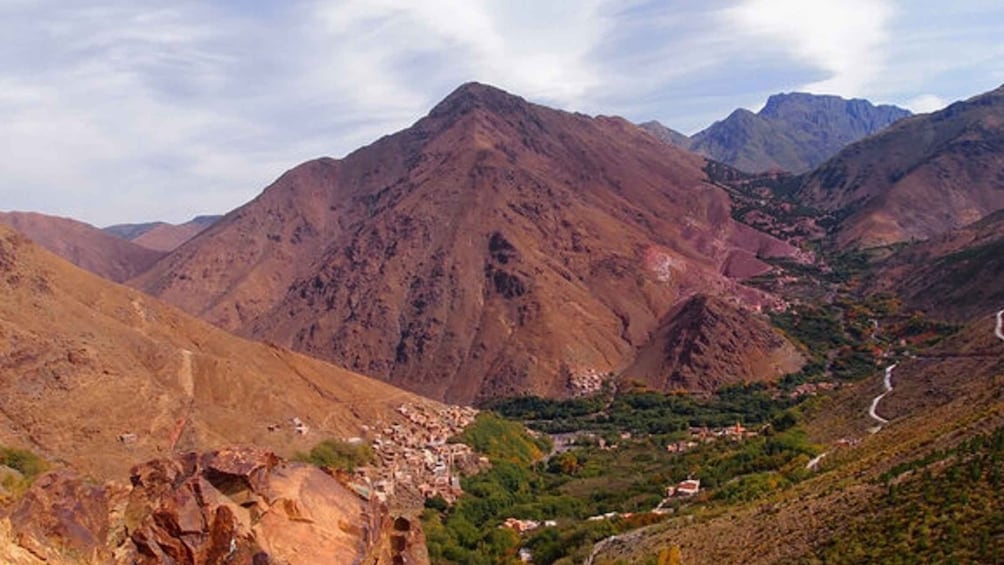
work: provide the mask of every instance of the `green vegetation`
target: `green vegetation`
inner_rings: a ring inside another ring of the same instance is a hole
[[[540,459],[551,448],[547,439],[530,437],[521,424],[507,420],[491,412],[482,412],[476,417],[475,421],[453,440],[470,446],[476,451],[488,457],[492,462],[503,461],[526,466]]]
[[[455,439],[467,443],[490,459],[492,468],[462,480],[465,495],[452,507],[444,509],[437,501],[430,501],[423,515],[423,524],[432,563],[477,565],[518,563],[519,536],[511,530],[498,527],[506,517],[512,515],[516,506],[534,503],[556,506],[575,502],[551,498],[542,500],[537,497],[545,489],[534,462],[542,456],[547,443],[530,436],[522,425],[507,421],[492,413],[484,412]]]
[[[456,439],[468,443],[492,461],[491,469],[461,480],[465,493],[451,508],[439,499],[429,501],[422,517],[433,564],[517,564],[519,547],[530,548],[537,564],[582,562],[594,543],[606,537],[662,520],[667,516],[650,512],[664,499],[666,487],[691,476],[701,479],[705,491],[696,497],[673,499],[666,504],[674,513],[688,512],[693,504],[716,504],[749,499],[790,485],[805,477],[804,465],[815,451],[799,428],[791,400],[772,397],[766,386],[729,387],[714,397],[704,399],[642,391],[565,401],[524,397],[500,402],[495,406],[510,415],[529,416],[536,428],[580,432],[585,441],[544,461],[538,460],[547,446],[527,433],[522,425],[486,411]],[[684,453],[670,453],[665,446],[689,437],[690,426],[725,427],[738,422],[763,424],[764,433],[744,440],[719,439],[696,443]],[[500,526],[506,518],[557,522],[556,526],[542,527],[521,536]],[[615,512],[613,518],[587,521],[588,517]]]
[[[0,501],[6,496],[17,496],[25,491],[30,486],[34,479],[48,469],[48,464],[42,459],[28,450],[0,446],[0,465],[14,470],[17,474],[9,473],[3,476],[0,485]]]
[[[761,383],[724,387],[716,395],[706,398],[690,395],[668,395],[651,391],[639,390],[629,391],[612,398],[603,394],[593,397],[568,400],[552,400],[531,396],[512,398],[496,402],[491,408],[507,418],[525,421],[530,428],[549,433],[559,433],[590,430],[602,435],[618,434],[622,432],[637,434],[672,434],[686,431],[691,427],[724,427],[740,421],[748,425],[756,425],[768,422],[793,405],[796,401],[783,398],[775,398],[768,386]]]
[[[307,453],[298,453],[292,458],[297,461],[306,462],[321,467],[354,471],[357,466],[367,465],[374,460],[374,453],[371,446],[365,443],[351,443],[333,439],[329,439],[318,444]]]
[[[1004,559],[1004,499],[1000,494],[1004,481],[1004,426],[988,434],[977,436],[948,451],[934,452],[923,458],[897,467],[882,477],[887,490],[877,501],[872,512],[855,518],[820,550],[819,555],[825,563],[1001,563]]]

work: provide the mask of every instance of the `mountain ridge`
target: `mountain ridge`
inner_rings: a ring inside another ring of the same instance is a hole
[[[292,168],[247,205],[232,212],[130,284],[250,337],[272,340],[438,398],[462,401],[526,392],[568,395],[560,374],[619,371],[674,301],[697,291],[739,292],[751,307],[772,300],[754,289],[744,289],[728,276],[749,276],[770,268],[756,257],[797,253],[789,245],[730,221],[728,195],[707,181],[703,158],[662,144],[621,118],[595,118],[549,109],[487,85],[468,83],[455,90],[412,127],[385,137],[338,160],[323,158]]]

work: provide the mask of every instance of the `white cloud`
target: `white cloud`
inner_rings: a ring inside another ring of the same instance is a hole
[[[833,93],[852,96],[860,92],[880,75],[886,64],[883,47],[890,38],[887,27],[894,13],[891,4],[886,0],[745,0],[722,12],[723,18],[735,33],[757,37],[769,42],[775,48],[784,50],[793,58],[815,66],[827,77],[804,85],[800,89],[821,93]]]
[[[500,0],[308,0],[272,3],[135,0],[0,0],[0,122],[5,130],[0,145],[0,208],[36,209],[101,224],[156,219],[180,221],[196,213],[226,211],[249,200],[282,171],[317,155],[339,156],[412,123],[460,83],[473,80],[490,83],[538,102],[577,111],[623,115],[639,121],[656,118],[677,129],[694,132],[739,106],[753,107],[772,93],[797,88],[904,103],[919,111],[999,85],[1004,52],[998,37],[1003,10],[989,0],[948,5],[932,0],[733,0],[713,3],[653,0],[556,2]]]
[[[911,99],[906,103],[906,107],[914,113],[927,113],[939,110],[947,106],[948,102],[940,97],[932,94],[925,94]]]

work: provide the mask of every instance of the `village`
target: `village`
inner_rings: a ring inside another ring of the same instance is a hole
[[[377,460],[376,464],[358,468],[350,485],[363,498],[373,497],[385,503],[391,498],[413,504],[439,496],[449,503],[454,502],[462,493],[460,485],[460,473],[472,473],[488,465],[488,460],[475,454],[469,446],[461,443],[448,443],[449,439],[458,434],[475,419],[478,411],[472,407],[450,406],[435,408],[418,404],[403,404],[396,410],[407,422],[390,424],[379,429],[364,428],[365,437],[348,438],[348,443],[371,442]]]

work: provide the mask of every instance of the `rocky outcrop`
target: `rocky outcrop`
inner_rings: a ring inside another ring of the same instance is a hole
[[[393,519],[383,504],[360,499],[352,490],[316,467],[283,461],[271,452],[247,448],[223,450],[204,454],[190,453],[173,458],[149,461],[132,469],[129,486],[115,484],[95,485],[66,470],[53,472],[39,478],[25,496],[0,518],[0,559],[15,563],[123,563],[145,565],[190,564],[283,565],[329,563],[356,563],[397,562],[418,563],[424,559],[424,542],[418,522],[405,518]]]

